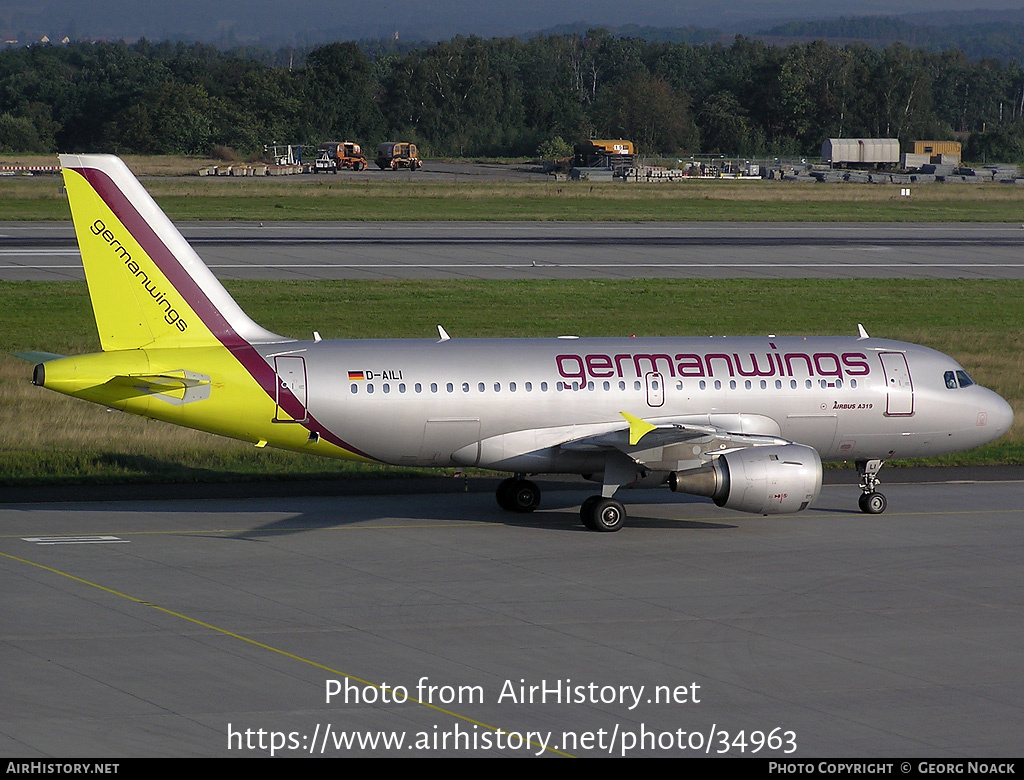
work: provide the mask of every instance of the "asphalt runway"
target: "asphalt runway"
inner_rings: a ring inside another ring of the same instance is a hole
[[[860,515],[853,485],[827,485],[816,507],[799,515],[767,518],[740,514],[666,491],[636,491],[625,494],[631,522],[618,534],[587,533],[577,521],[583,490],[557,482],[546,492],[541,510],[527,517],[503,514],[487,492],[463,492],[454,480],[449,490],[420,495],[141,500],[21,504],[0,506],[0,570],[5,593],[0,605],[0,659],[5,683],[0,705],[0,755],[26,757],[325,755],[703,755],[819,757],[1003,757],[1019,755],[1024,708],[1022,609],[1024,602],[1024,483],[1015,481],[885,484],[890,509],[882,516]],[[339,692],[326,701],[332,679]]]
[[[643,223],[349,223],[184,223],[178,227],[220,279],[383,279],[406,278],[456,279],[675,278],[918,278],[1024,279],[1024,226],[1019,224]],[[81,280],[85,276],[70,223],[1,223],[0,228],[0,280]]]

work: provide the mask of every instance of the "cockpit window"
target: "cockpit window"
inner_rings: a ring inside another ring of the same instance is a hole
[[[947,389],[965,388],[974,384],[974,382],[964,370],[957,370],[955,371],[948,371],[944,372],[944,382]]]

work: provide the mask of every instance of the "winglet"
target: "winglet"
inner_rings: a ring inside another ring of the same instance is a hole
[[[629,443],[631,446],[635,445],[649,432],[656,429],[656,426],[624,411],[620,411],[621,416],[629,423]]]

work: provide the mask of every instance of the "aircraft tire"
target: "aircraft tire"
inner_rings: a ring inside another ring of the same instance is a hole
[[[580,510],[580,516],[582,524],[590,530],[594,531],[598,530],[595,520],[593,509],[594,505],[601,499],[601,495],[590,495],[582,504]]]
[[[532,481],[513,478],[507,478],[500,483],[496,491],[497,504],[504,510],[519,513],[529,513],[535,510],[540,504],[541,494],[539,487]]]
[[[622,503],[612,498],[599,497],[590,507],[590,515],[593,526],[587,525],[588,528],[592,527],[595,531],[607,533],[619,531],[624,525],[626,518],[626,511]]]
[[[886,498],[883,494],[876,492],[862,494],[858,502],[860,510],[864,513],[869,514],[880,514],[884,512],[887,506]]]
[[[510,491],[512,511],[520,513],[528,513],[532,512],[539,506],[541,498],[541,493],[539,487],[531,481],[527,480],[513,480],[514,484]]]
[[[512,499],[512,494],[516,481],[515,479],[510,477],[502,481],[496,489],[496,499],[500,508],[507,511],[514,511]]]

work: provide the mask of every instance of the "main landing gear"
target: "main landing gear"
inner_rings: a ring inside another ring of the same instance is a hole
[[[585,500],[581,506],[580,515],[583,525],[590,530],[602,532],[611,532],[618,531],[626,521],[626,511],[622,503],[613,498],[606,498],[601,495],[592,495]]]
[[[583,503],[580,510],[580,518],[585,527],[591,530],[601,532],[612,532],[620,530],[624,525],[627,515],[625,508],[622,503],[613,498],[600,495],[594,495],[587,498]],[[504,510],[519,513],[528,513],[533,511],[539,506],[541,494],[538,486],[533,482],[525,478],[525,474],[518,474],[502,481],[496,491],[497,504]]]
[[[868,514],[880,514],[885,511],[887,504],[885,496],[876,490],[879,483],[877,475],[883,463],[881,459],[873,460],[858,460],[855,464],[860,476],[860,486],[862,493],[858,502],[859,507],[862,512]]]
[[[517,474],[513,477],[503,480],[499,485],[496,491],[497,504],[504,510],[520,513],[528,513],[533,511],[539,506],[541,495],[539,487],[533,482],[524,478],[524,474]]]

